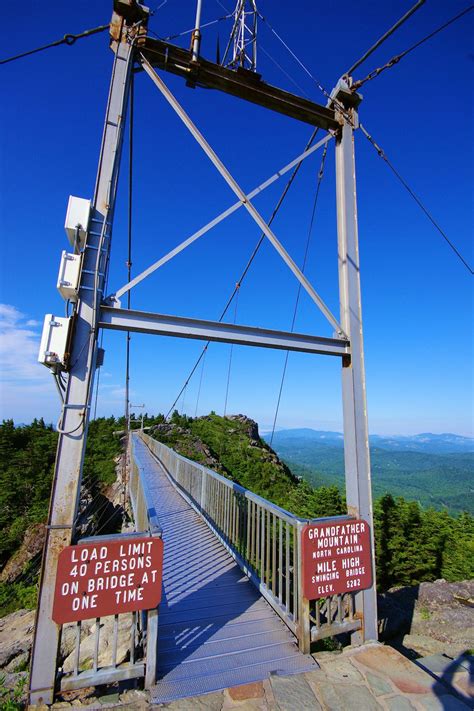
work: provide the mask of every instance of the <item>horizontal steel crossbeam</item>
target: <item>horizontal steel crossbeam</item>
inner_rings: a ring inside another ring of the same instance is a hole
[[[167,71],[185,78],[189,86],[199,86],[219,90],[258,105],[325,130],[338,130],[340,126],[333,110],[265,83],[255,72],[240,69],[236,71],[221,66],[200,57],[198,62],[193,61],[190,52],[175,45],[147,36],[139,48],[153,67]]]
[[[340,356],[350,355],[350,345],[347,339],[329,338],[225,323],[145,312],[101,306],[99,327],[106,329],[127,331],[219,342],[284,350]]]

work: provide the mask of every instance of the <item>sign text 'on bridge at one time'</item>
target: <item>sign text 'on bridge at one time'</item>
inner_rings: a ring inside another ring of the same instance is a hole
[[[312,600],[327,596],[368,589],[372,586],[372,572],[370,530],[366,521],[354,520],[330,521],[326,523],[308,524],[302,529],[301,535],[303,570],[303,594],[305,598]]]
[[[52,618],[58,624],[135,611],[155,608],[161,600],[163,557],[163,541],[159,538],[139,537],[135,538],[124,536],[113,539],[66,547],[59,556]]]

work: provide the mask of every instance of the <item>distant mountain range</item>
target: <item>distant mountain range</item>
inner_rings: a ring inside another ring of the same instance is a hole
[[[384,436],[374,435],[370,437],[373,496],[378,497],[388,492],[394,495],[417,500],[424,506],[433,506],[439,509],[445,507],[453,513],[467,510],[474,514],[474,439],[449,433],[441,434],[424,433],[412,436]],[[272,447],[297,475],[302,476],[315,486],[337,484],[342,487],[344,481],[343,435],[337,432],[321,431],[303,428],[275,432]],[[271,436],[266,434],[262,437],[269,442]]]
[[[474,452],[474,438],[466,437],[450,433],[437,434],[429,433],[422,433],[413,436],[397,435],[389,436],[373,435],[369,437],[371,446],[390,451],[415,451],[436,454],[449,453],[459,453]],[[331,446],[343,446],[343,434],[338,432],[316,430],[308,428],[293,429],[276,431],[274,436],[273,443],[284,442],[295,439],[300,440],[302,439]],[[269,442],[270,434],[264,434],[263,438]]]

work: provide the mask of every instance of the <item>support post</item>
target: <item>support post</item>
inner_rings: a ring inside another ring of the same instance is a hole
[[[157,655],[158,633],[158,608],[148,610],[147,617],[147,630],[146,653],[145,689],[149,689],[156,684],[157,670]]]
[[[337,227],[338,233],[338,254],[341,325],[351,342],[351,356],[343,358],[342,382],[346,495],[349,514],[367,521],[371,530],[373,584],[371,588],[356,595],[356,615],[362,618],[362,629],[353,636],[353,644],[377,639],[377,618],[373,518],[365,375],[363,341],[357,216],[354,141],[353,128],[346,118],[336,140]],[[357,120],[356,111],[348,108],[348,112]]]
[[[53,486],[43,558],[31,664],[29,702],[33,705],[53,703],[56,680],[56,669],[60,635],[60,627],[52,619],[54,589],[59,553],[71,542],[78,507],[96,361],[98,324],[103,290],[109,258],[112,219],[119,170],[124,121],[126,112],[134,47],[125,40],[125,26],[123,18],[116,16],[122,29],[113,50],[115,54],[95,191],[84,251],[78,303],[76,312],[68,384],[61,417]]]
[[[294,541],[297,562],[295,574],[297,575],[297,588],[298,592],[297,609],[298,613],[297,624],[298,645],[300,650],[303,654],[309,654],[311,646],[310,619],[310,603],[308,599],[304,597],[303,593],[302,558],[302,553],[301,536],[304,523],[299,520],[294,529],[295,540]]]
[[[197,0],[196,16],[195,23],[195,28],[192,35],[191,47],[192,49],[192,61],[196,63],[199,59],[200,49],[201,34],[200,29],[201,22],[202,0]]]

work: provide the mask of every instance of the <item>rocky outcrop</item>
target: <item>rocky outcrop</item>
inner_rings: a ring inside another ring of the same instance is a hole
[[[113,662],[114,617],[106,617],[100,619],[99,640],[99,648],[98,663],[99,667],[110,666]],[[131,639],[132,614],[122,614],[118,618],[117,654],[116,663],[120,664],[128,658],[130,653]],[[94,621],[87,628],[81,638],[79,667],[81,671],[92,668],[95,648],[97,627]],[[62,649],[69,652],[63,663],[62,668],[65,673],[73,671],[75,662],[74,641],[71,647]]]
[[[103,534],[119,532],[124,517],[123,500],[124,483],[123,479],[124,473],[123,454],[115,459],[116,481],[112,484],[102,488],[100,492],[92,491],[86,486],[82,486],[80,496],[79,509],[80,513],[76,525],[77,538],[82,538],[95,535],[98,530]]]
[[[19,610],[0,619],[0,668],[9,672],[13,672],[28,659],[32,641],[35,617],[35,611],[31,610]]]
[[[93,535],[98,529],[102,534],[119,530],[123,521],[123,486],[122,477],[123,469],[121,459],[116,461],[117,480],[93,498],[87,491],[81,492],[81,500],[87,504],[79,526],[80,536]],[[8,673],[12,673],[28,665],[31,647],[35,616],[35,610],[18,610],[0,619],[0,669]],[[41,523],[30,526],[26,532],[21,546],[6,564],[0,575],[0,581],[4,583],[13,583],[21,579],[28,565],[39,566],[46,532],[46,525]],[[62,630],[61,643],[61,655],[63,659],[69,659],[74,649],[76,640],[76,625],[65,625]],[[86,654],[91,644],[88,639],[94,637],[91,630],[96,621],[92,620],[81,623],[81,646],[85,645]],[[107,659],[107,646],[113,635],[105,620],[100,653],[103,659]],[[119,664],[129,651],[123,652],[120,643],[122,632],[119,633]],[[128,637],[130,634],[130,620],[123,626],[128,626]]]
[[[8,561],[0,574],[0,582],[7,583],[14,582],[23,572],[28,563],[41,555],[44,543],[46,532],[46,526],[43,522],[31,526],[27,529],[22,543],[20,547]]]
[[[252,444],[256,445],[261,446],[261,442],[259,434],[258,425],[255,421],[242,414],[235,415],[229,415],[225,418],[231,421],[236,421],[243,425],[244,425],[245,431],[250,440]]]
[[[472,624],[474,589],[474,581],[466,581],[450,583],[443,579],[432,582],[424,582],[417,586],[392,589],[379,596],[379,633],[381,639],[403,646],[417,655],[424,656],[430,654],[444,653],[453,658],[474,647],[474,628]]]
[[[203,442],[200,438],[192,434],[191,431],[175,424],[171,423],[163,423],[151,428],[150,429],[150,435],[170,447],[175,449],[183,456],[192,459],[209,468],[232,479],[229,473],[212,451],[210,447]],[[176,446],[178,441],[180,446]]]

